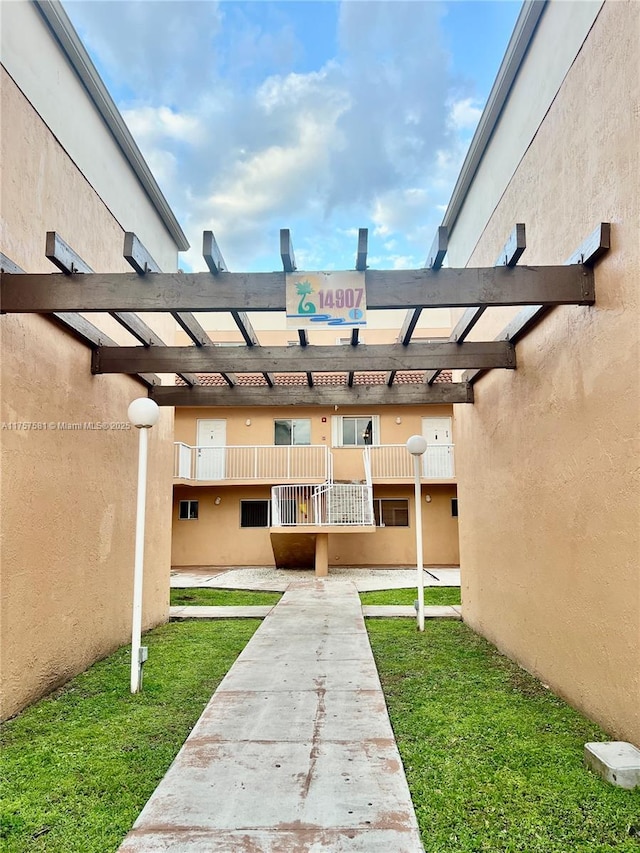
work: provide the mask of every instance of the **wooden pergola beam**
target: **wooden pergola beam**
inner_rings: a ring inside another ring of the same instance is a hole
[[[303,406],[334,407],[391,405],[395,406],[416,405],[436,405],[460,403],[473,403],[473,390],[471,386],[463,383],[442,383],[434,386],[397,384],[390,388],[384,385],[358,385],[351,388],[344,386],[316,386],[312,388],[305,386],[248,387],[238,386],[232,388],[199,386],[194,388],[171,386],[155,386],[149,394],[159,406],[219,407],[289,406],[294,407]]]
[[[356,258],[355,269],[358,271],[366,271],[367,267],[368,243],[368,228],[360,228],[358,234],[358,241]]]
[[[430,369],[499,368],[514,369],[516,365],[514,347],[509,341],[495,342],[472,342],[461,345],[453,343],[415,343],[406,348],[399,344],[381,345],[361,345],[356,348],[340,346],[310,346],[301,351],[294,347],[227,348],[209,347],[101,347],[95,352],[94,373],[132,373],[151,370],[163,373],[176,372],[219,373],[233,370],[237,373],[273,372],[277,373],[375,371],[390,369],[412,371]]]
[[[85,276],[95,274],[89,265],[60,236],[56,231],[46,233],[46,257],[66,275],[70,276],[76,273],[81,273]],[[145,346],[153,346],[164,347],[164,342],[146,322],[132,312],[109,311],[108,313],[133,336]],[[187,373],[179,375],[190,385],[197,385],[199,381],[196,376]],[[53,312],[60,315],[69,316],[69,312]],[[125,235],[125,249],[128,243]],[[84,277],[85,282],[90,279]]]
[[[440,270],[447,252],[448,246],[448,228],[445,226],[439,226],[433,241],[425,266],[427,269],[436,270]],[[413,333],[421,315],[422,307],[408,310],[397,340],[406,346],[410,343]],[[386,378],[387,385],[392,386],[395,378],[395,371],[390,371]]]
[[[517,223],[514,227],[496,260],[494,266],[505,266],[510,268],[514,267],[526,249],[526,231],[524,223]],[[486,306],[468,308],[460,318],[449,336],[449,341],[463,342],[482,316],[486,310]],[[432,384],[439,375],[440,370],[428,371],[423,380],[428,384]]]
[[[226,271],[227,267],[212,231],[203,231],[203,257],[212,275],[217,278]],[[235,306],[228,309],[247,346],[251,347],[259,346],[259,341],[246,312]],[[274,384],[273,378],[266,372],[264,376],[265,380],[270,387]],[[229,384],[229,378],[225,377],[225,381]]]
[[[143,276],[149,273],[160,273],[161,269],[152,256],[134,232],[125,232],[123,252],[123,256],[136,272]],[[172,316],[191,339],[196,346],[213,346],[213,341],[191,312],[171,312]],[[235,377],[231,374],[223,374],[223,379],[232,387],[235,383]],[[191,382],[188,384],[198,384]]]
[[[81,315],[76,313],[64,313],[60,312],[46,316],[82,343],[91,348],[102,346],[117,347],[117,343],[101,330]],[[0,251],[0,270],[17,274],[25,274],[23,269]],[[134,377],[140,380],[144,385],[149,387],[160,383],[159,377],[153,374],[139,374]]]
[[[257,311],[285,311],[285,285],[283,272],[261,273],[220,273],[215,277],[208,273],[160,273],[154,275],[152,288],[136,273],[77,275],[26,274],[18,276],[3,272],[0,282],[1,309],[7,313],[50,313],[54,311],[80,311],[85,312],[118,311],[154,312],[163,311],[240,312],[246,309]],[[593,272],[582,264],[570,266],[473,268],[430,270],[366,270],[367,309],[427,308],[542,304],[552,306],[566,304],[592,305],[595,300]]]
[[[610,234],[610,223],[603,222],[599,224],[567,259],[564,264],[569,268],[581,268],[590,269],[596,261],[609,251],[611,243]],[[530,305],[518,312],[496,338],[496,341],[509,341],[515,345],[521,339],[542,320],[551,307],[547,305]],[[462,379],[473,384],[485,373],[487,369],[477,369],[464,372]]]
[[[280,229],[280,252],[284,273],[293,273],[296,269],[295,256],[291,236],[289,229]]]

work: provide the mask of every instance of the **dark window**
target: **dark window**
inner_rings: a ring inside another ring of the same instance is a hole
[[[342,440],[343,446],[356,446],[371,445],[373,442],[373,423],[372,418],[366,417],[343,417],[342,422]]]
[[[374,517],[376,526],[390,526],[409,527],[409,521],[408,500],[402,499],[374,499]]]
[[[257,500],[253,501],[240,501],[241,511],[241,527],[246,528],[262,528],[270,526],[270,500]]]
[[[310,419],[279,419],[275,420],[274,441],[274,445],[310,445],[311,441],[311,423]]]
[[[199,502],[196,500],[181,500],[179,503],[179,519],[184,520],[194,520],[198,519]]]
[[[453,517],[458,517],[458,502],[457,498],[455,499],[451,499],[451,513]]]

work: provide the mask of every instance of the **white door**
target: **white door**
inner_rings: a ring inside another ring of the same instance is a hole
[[[198,419],[197,424],[197,444],[196,479],[201,480],[223,480],[225,475],[226,420],[218,419]]]
[[[427,442],[427,450],[424,456],[424,477],[443,478],[450,478],[454,476],[453,469],[452,435],[451,418],[422,418],[422,433]]]

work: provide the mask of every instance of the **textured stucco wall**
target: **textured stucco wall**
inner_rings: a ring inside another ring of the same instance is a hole
[[[174,492],[172,556],[173,566],[273,565],[274,559],[268,528],[240,528],[240,500],[269,500],[271,491],[268,486],[240,486],[200,487],[176,486]],[[378,528],[375,533],[349,533],[329,534],[329,566],[402,566],[415,564],[415,520],[413,487],[397,486],[374,486],[374,498],[399,498],[409,500],[409,527],[394,527]],[[449,485],[422,486],[423,557],[426,565],[459,565],[457,519],[451,516],[451,499],[456,497],[456,487]],[[179,500],[199,500],[199,516],[197,520],[180,520],[178,514]],[[428,493],[432,499],[429,504],[424,500]],[[214,504],[218,496],[221,503]]]
[[[46,424],[45,430],[2,429],[1,540],[2,573],[1,622],[2,717],[8,717],[130,638],[137,450],[137,430],[53,429],[48,424],[124,423],[129,402],[147,391],[139,382],[127,377],[91,376],[89,350],[42,316],[6,315],[0,317],[2,353],[2,423],[31,422]],[[54,269],[44,256],[45,231],[58,230],[95,270],[127,270],[122,256],[123,230],[25,97],[3,69],[1,154],[3,177],[1,208],[4,253],[29,272],[50,272]],[[167,618],[170,543],[173,411],[168,409],[151,433],[143,623],[146,628]],[[155,318],[152,325],[171,343],[173,321]],[[109,327],[108,334],[126,338]],[[135,221],[127,226],[140,231]]]
[[[640,40],[640,6],[636,3],[606,2],[537,133],[487,223],[476,247],[454,230],[454,252],[474,266],[491,265],[515,222],[526,222],[528,247],[522,261],[531,264],[562,263],[601,220],[612,222],[612,249],[596,266],[596,306],[557,308],[517,346],[518,369],[514,372],[493,371],[477,382],[475,406],[456,406],[456,452],[461,510],[460,527],[464,620],[598,722],[614,736],[640,743],[640,672],[640,505],[638,485],[639,391],[639,171],[638,44]],[[474,337],[490,338],[505,324],[504,312],[488,312]],[[502,133],[509,131],[509,110],[502,117]]]

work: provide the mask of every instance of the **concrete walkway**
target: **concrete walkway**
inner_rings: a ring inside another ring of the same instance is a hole
[[[346,580],[311,580],[294,582],[256,632],[218,688],[171,767],[120,848],[120,853],[235,853],[423,853],[417,823],[374,662],[355,584]]]

